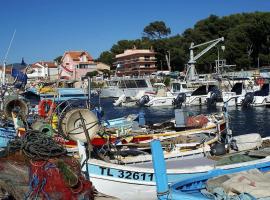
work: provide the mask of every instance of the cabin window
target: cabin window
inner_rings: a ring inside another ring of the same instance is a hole
[[[146,69],[147,68],[150,67],[150,64],[145,64]]]
[[[119,88],[126,88],[126,85],[124,81],[122,79],[121,82],[120,80],[118,84]]]
[[[126,80],[125,83],[126,83],[126,87],[129,88],[137,88],[136,82],[133,80]]]
[[[116,86],[118,82],[119,81],[109,81],[106,83],[110,86]]]
[[[172,84],[173,93],[174,92],[179,92],[181,88],[179,83],[176,83]]]
[[[145,80],[135,80],[136,83],[139,88],[141,88],[148,87],[148,86]]]
[[[145,57],[145,61],[149,61],[150,60],[150,56],[145,56],[144,59]]]

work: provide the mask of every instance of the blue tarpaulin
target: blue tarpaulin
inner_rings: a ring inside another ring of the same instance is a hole
[[[18,80],[16,81],[21,81],[21,82],[26,84],[27,82],[28,77],[27,76],[26,74],[17,69],[12,68],[11,76],[15,78],[16,79]]]

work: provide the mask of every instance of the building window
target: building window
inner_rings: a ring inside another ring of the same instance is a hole
[[[150,61],[150,56],[144,56],[145,61]]]
[[[83,62],[87,62],[87,56],[86,55],[82,55],[81,60]]]
[[[150,67],[150,64],[145,64],[145,67],[148,68]]]

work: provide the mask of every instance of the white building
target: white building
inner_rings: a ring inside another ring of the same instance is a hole
[[[32,64],[31,66],[27,71],[27,75],[29,79],[36,79],[43,78],[51,80],[55,80],[59,78],[59,72],[58,68],[57,63],[53,62],[42,61]]]

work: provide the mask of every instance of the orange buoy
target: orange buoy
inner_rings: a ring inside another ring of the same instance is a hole
[[[39,116],[44,117],[44,118],[48,116],[49,112],[55,109],[56,107],[56,105],[52,100],[48,99],[43,99],[45,100],[41,100],[38,105],[38,112]]]

